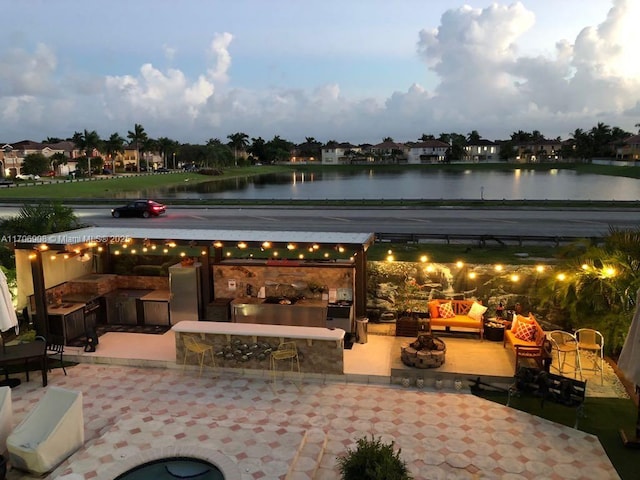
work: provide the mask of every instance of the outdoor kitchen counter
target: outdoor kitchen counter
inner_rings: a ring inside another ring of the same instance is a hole
[[[328,303],[326,300],[306,299],[299,300],[295,303],[291,304],[265,303],[265,299],[250,297],[235,298],[231,303],[232,323],[245,323],[288,326],[313,327],[324,328],[326,324]]]
[[[158,289],[151,292],[139,298],[143,301],[159,301],[170,302],[170,291],[167,289]]]
[[[269,352],[284,341],[295,341],[301,359],[300,368],[303,373],[326,374],[344,374],[343,346],[344,330],[323,328],[220,322],[182,321],[171,327],[175,334],[176,350],[176,362],[180,364],[185,361],[184,336],[194,336],[200,341],[212,346],[216,360],[216,367],[244,370],[248,369],[269,370]],[[198,359],[196,355],[187,355],[186,364],[198,365]],[[246,346],[249,356],[242,351]]]

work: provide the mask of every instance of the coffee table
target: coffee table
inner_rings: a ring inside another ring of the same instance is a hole
[[[504,334],[506,326],[503,322],[504,321],[493,318],[489,318],[484,324],[484,338],[490,341],[494,341],[499,342],[504,340]]]

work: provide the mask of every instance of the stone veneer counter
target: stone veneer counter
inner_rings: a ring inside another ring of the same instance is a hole
[[[343,348],[344,330],[313,327],[305,327],[219,322],[183,321],[171,327],[175,334],[176,350],[176,362],[181,364],[184,360],[184,336],[192,336],[213,347],[217,367],[237,369],[246,369],[269,370],[269,353],[284,341],[295,341],[299,355],[301,372],[319,374],[344,374]],[[198,365],[197,355],[192,354],[187,356],[187,364]]]

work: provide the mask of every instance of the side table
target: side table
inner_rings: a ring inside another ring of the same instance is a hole
[[[504,340],[504,334],[506,326],[503,322],[494,318],[492,318],[487,320],[484,324],[484,338],[490,341],[500,342]]]

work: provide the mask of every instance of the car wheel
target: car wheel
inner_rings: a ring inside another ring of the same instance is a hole
[[[143,218],[148,218],[150,217],[150,213],[148,211],[144,211],[142,214]]]
[[[115,211],[111,213],[114,218],[119,218],[120,216],[120,212],[116,211]]]

